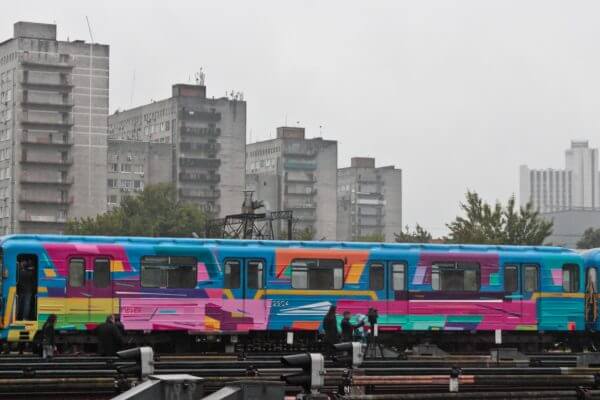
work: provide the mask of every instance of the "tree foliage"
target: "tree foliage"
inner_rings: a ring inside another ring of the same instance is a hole
[[[83,235],[138,236],[171,237],[191,237],[193,232],[202,233],[206,219],[206,214],[193,204],[178,201],[175,187],[170,184],[159,184],[157,185],[148,185],[142,192],[135,196],[125,197],[119,206],[105,213],[92,217],[71,220],[67,223],[65,233]]]
[[[483,201],[477,193],[469,191],[466,195],[466,202],[459,204],[465,215],[457,217],[454,221],[446,225],[450,229],[449,241],[458,243],[503,244],[526,245],[540,245],[552,232],[552,222],[543,219],[530,203],[525,207],[517,207],[514,195],[509,200],[505,207],[499,201],[492,205]]]
[[[401,243],[429,243],[432,239],[432,235],[428,231],[418,224],[416,224],[415,228],[412,232],[407,224],[404,229],[404,230],[398,233],[394,233],[395,237],[395,241]]]
[[[308,241],[315,240],[315,235],[316,233],[314,229],[310,227],[307,227],[303,229],[294,229],[292,232],[292,239],[295,240],[304,241]]]
[[[582,249],[587,249],[596,248],[600,247],[600,228],[596,229],[590,227],[584,231],[583,235],[580,240],[576,244],[577,248]]]

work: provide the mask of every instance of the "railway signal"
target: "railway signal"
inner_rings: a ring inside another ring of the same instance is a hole
[[[305,393],[310,393],[324,386],[324,378],[325,372],[323,355],[314,353],[305,353],[296,355],[282,356],[281,361],[285,367],[293,367],[302,369],[302,371],[281,376],[281,379],[287,383],[285,384],[300,386],[304,389]]]
[[[133,368],[127,366],[119,368],[119,372],[125,373],[132,372],[136,372],[139,379],[142,380],[146,378],[154,373],[154,355],[152,347],[138,347],[117,352],[117,356],[122,359],[129,360],[133,360],[137,363]]]
[[[336,351],[345,353],[345,355],[335,357],[336,361],[337,361],[347,366],[347,367],[356,368],[360,366],[364,360],[365,353],[366,347],[363,343],[359,342],[347,342],[343,343],[339,343],[334,345]]]

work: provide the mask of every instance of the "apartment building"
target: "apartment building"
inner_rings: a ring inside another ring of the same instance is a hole
[[[394,241],[394,233],[400,232],[402,228],[402,170],[393,166],[375,167],[375,158],[353,157],[349,167],[338,169],[337,176],[338,199],[337,204],[337,240],[360,240],[368,237],[382,236],[385,241]]]
[[[337,219],[336,209],[337,167],[337,141],[320,138],[306,138],[304,127],[278,127],[275,139],[247,144],[246,149],[246,170],[247,188],[255,191],[255,198],[265,202],[265,206],[269,211],[282,210],[292,210],[295,219],[294,230],[297,234],[301,232],[305,239],[307,235],[317,240],[324,239],[335,240]]]
[[[109,102],[109,45],[80,41],[57,41],[56,25],[25,22],[16,22],[13,37],[0,43],[0,233],[60,233],[68,218],[93,216],[106,210],[106,186],[97,184],[106,180],[107,121]]]
[[[116,112],[109,117],[109,148],[107,162],[108,204],[113,205],[122,198],[150,183],[170,182],[175,184],[180,199],[197,205],[214,216],[222,216],[239,212],[242,203],[245,184],[246,104],[239,96],[216,98],[207,98],[205,85],[176,84],[172,86],[172,97],[123,111]]]
[[[520,204],[524,207],[528,202],[532,202],[535,209],[543,213],[575,209],[593,209],[600,208],[600,185],[598,167],[598,149],[590,149],[588,141],[572,141],[570,148],[565,151],[565,169],[530,169],[524,165],[520,167]]]

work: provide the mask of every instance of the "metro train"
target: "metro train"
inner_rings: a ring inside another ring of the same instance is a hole
[[[500,337],[503,344],[513,344],[528,350],[563,345],[576,349],[594,344],[599,327],[597,275],[600,258],[599,249],[583,253],[557,247],[320,242],[37,235],[11,235],[0,239],[1,267],[0,342],[31,342],[49,315],[56,314],[60,341],[65,346],[76,344],[94,346],[94,328],[110,314],[119,315],[130,341],[142,344],[150,344],[174,351],[192,351],[219,344],[252,347],[318,343],[323,317],[332,304],[337,306],[338,319],[346,309],[354,315],[366,314],[371,307],[378,311],[378,339],[398,347],[425,341],[437,343],[444,348],[474,349],[491,345]],[[34,273],[19,273],[23,265],[29,267]],[[31,295],[31,307],[23,299]]]

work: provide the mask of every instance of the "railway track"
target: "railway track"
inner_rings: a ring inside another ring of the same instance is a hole
[[[509,360],[495,360],[489,355],[462,355],[443,358],[410,356],[405,359],[367,359],[358,370],[350,371],[331,362],[326,362],[325,386],[322,391],[352,400],[375,400],[458,398],[600,398],[600,371],[600,367],[577,367],[577,354],[530,354],[528,362]],[[133,374],[119,372],[125,367],[133,367],[135,363],[115,358],[80,355],[82,356],[59,356],[50,361],[31,356],[0,356],[0,398],[89,398],[108,399],[135,381]],[[280,380],[281,375],[300,370],[283,367],[277,354],[247,356],[243,358],[227,355],[192,355],[155,357],[155,374],[188,374],[204,377],[205,393],[210,393],[239,380],[262,382]],[[452,369],[460,369],[458,394],[448,393],[449,382]],[[292,396],[300,391],[299,387],[287,387],[286,392]]]

